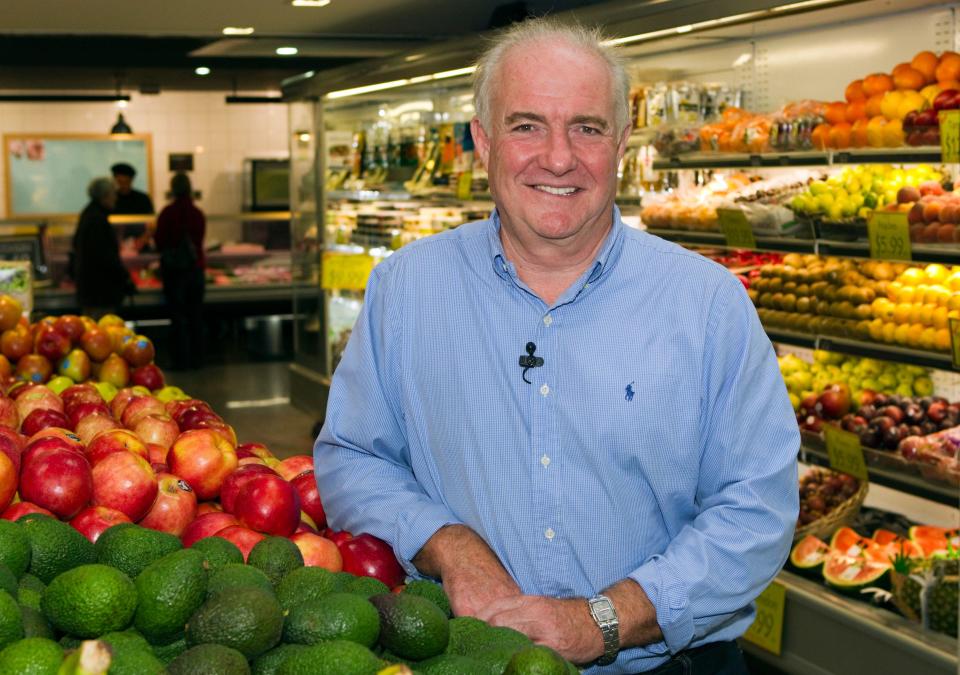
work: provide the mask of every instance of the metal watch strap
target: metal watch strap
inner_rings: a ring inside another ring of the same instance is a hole
[[[604,644],[604,654],[595,662],[599,665],[607,665],[614,662],[620,649],[619,630],[619,620],[612,602],[606,596],[598,595],[588,601],[591,615],[601,631]]]

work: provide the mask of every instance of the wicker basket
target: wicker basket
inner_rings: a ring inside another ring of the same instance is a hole
[[[857,516],[868,492],[868,482],[861,479],[859,489],[853,495],[839,505],[832,511],[823,517],[796,529],[794,535],[794,543],[809,535],[813,535],[825,541],[839,528],[850,524]],[[827,469],[814,468],[810,470],[825,473],[833,473]]]

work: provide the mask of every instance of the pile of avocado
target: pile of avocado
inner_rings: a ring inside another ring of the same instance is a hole
[[[223,538],[209,537],[184,550],[176,537],[132,524],[119,524],[105,531],[94,545],[66,523],[32,513],[13,523],[0,519],[0,673],[39,675],[151,675],[159,673],[199,675],[397,675],[416,672],[425,675],[568,675],[578,670],[546,647],[533,645],[524,635],[508,628],[494,627],[471,617],[451,618],[450,604],[441,586],[427,581],[412,581],[396,594],[376,579],[305,566],[298,548],[286,538],[267,537],[253,548],[245,564],[241,550]]]

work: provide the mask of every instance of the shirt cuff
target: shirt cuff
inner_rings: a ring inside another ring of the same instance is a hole
[[[655,609],[658,623],[669,651],[674,654],[686,648],[691,642],[694,636],[694,623],[686,586],[671,564],[662,556],[656,555],[628,576],[641,586]]]
[[[445,525],[462,524],[444,505],[432,503],[413,513],[400,514],[397,522],[394,551],[402,567],[408,575],[417,578],[423,577],[411,561],[433,535]]]

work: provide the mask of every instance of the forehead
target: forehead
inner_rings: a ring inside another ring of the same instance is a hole
[[[613,111],[611,72],[607,64],[600,56],[568,44],[544,41],[514,47],[504,55],[494,85],[492,100],[494,115],[501,118],[519,110],[541,114],[583,115],[587,114],[612,119]]]

